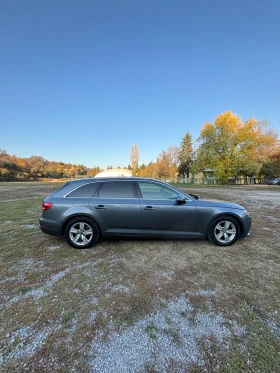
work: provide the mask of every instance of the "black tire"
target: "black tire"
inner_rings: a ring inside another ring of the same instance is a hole
[[[214,244],[220,246],[227,246],[231,245],[236,242],[240,235],[240,228],[239,224],[235,218],[228,216],[221,216],[214,220],[210,225],[208,231],[208,239]]]
[[[69,221],[65,229],[65,237],[67,241],[71,246],[75,248],[82,249],[90,247],[94,245],[98,241],[99,235],[99,230],[97,225],[92,219],[85,217],[76,217]]]

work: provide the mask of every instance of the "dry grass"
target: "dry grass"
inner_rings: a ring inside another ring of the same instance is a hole
[[[148,318],[143,330],[154,348],[154,355],[136,371],[151,372],[216,372],[220,373],[243,372],[278,372],[280,364],[279,348],[280,334],[279,268],[280,260],[280,201],[278,188],[211,188],[187,189],[205,198],[228,200],[244,205],[252,214],[253,222],[252,237],[241,240],[229,248],[216,247],[206,241],[180,241],[120,240],[100,242],[93,249],[80,251],[73,249],[62,239],[45,235],[37,228],[43,198],[61,185],[50,183],[18,184],[6,183],[0,186],[0,240],[1,244],[0,285],[0,371],[7,372],[97,372],[102,370],[93,366],[98,356],[97,346],[109,347],[114,339],[120,338]],[[154,314],[168,308],[169,303],[182,297],[191,307],[180,310],[180,323],[185,321],[192,330],[202,331],[197,319],[201,316],[210,315],[214,322],[216,317],[222,317],[222,326],[233,332],[220,343],[217,335],[205,334],[195,342],[199,349],[200,358],[186,365],[170,356],[163,371],[159,366],[164,349],[163,334],[179,348],[186,343],[169,313],[166,317],[166,328],[162,331]],[[235,333],[233,325],[239,325],[241,332]]]

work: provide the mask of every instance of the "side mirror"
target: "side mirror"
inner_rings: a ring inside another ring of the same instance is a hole
[[[186,204],[186,199],[184,197],[180,196],[179,195],[176,199],[176,203],[180,205],[182,204]]]

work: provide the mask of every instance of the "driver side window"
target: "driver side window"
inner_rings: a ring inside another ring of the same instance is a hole
[[[170,199],[174,200],[178,197],[178,193],[162,185],[150,182],[138,182],[138,183],[143,199]]]

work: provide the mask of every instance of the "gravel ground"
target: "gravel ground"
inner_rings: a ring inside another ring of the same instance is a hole
[[[206,341],[214,338],[220,347],[226,351],[229,347],[225,339],[233,335],[240,335],[245,332],[245,328],[239,326],[234,322],[231,323],[231,327],[225,326],[225,321],[224,316],[210,312],[204,313],[197,313],[194,322],[187,316],[192,314],[193,308],[186,297],[181,297],[167,303],[166,307],[144,318],[120,334],[113,332],[108,336],[108,341],[104,343],[102,329],[98,334],[97,338],[92,342],[92,351],[89,353],[95,357],[91,359],[91,372],[102,373],[112,372],[119,373],[124,373],[145,372],[145,367],[152,365],[156,371],[164,373],[169,371],[171,361],[176,361],[173,372],[180,372],[180,366],[187,366],[191,364],[202,364],[203,362],[198,344],[201,339]]]

